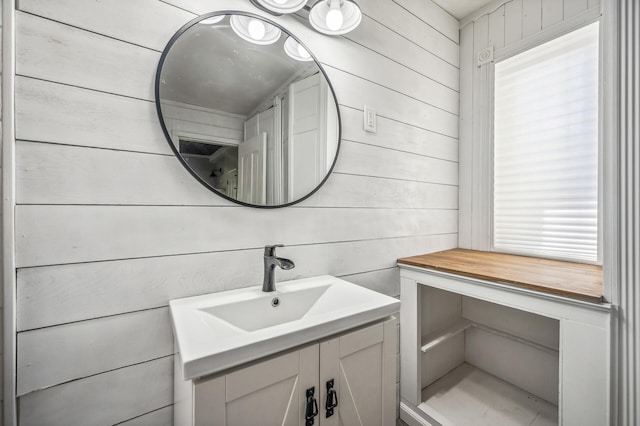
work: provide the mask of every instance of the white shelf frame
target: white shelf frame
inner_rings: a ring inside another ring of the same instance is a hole
[[[616,313],[609,303],[596,304],[493,282],[406,265],[400,265],[401,285],[401,382],[401,419],[413,426],[433,424],[434,420],[417,407],[421,402],[422,388],[421,384],[423,357],[422,347],[426,345],[434,348],[436,339],[441,343],[452,337],[444,337],[455,332],[455,327],[423,336],[422,331],[422,288],[429,287],[454,293],[558,320],[560,329],[559,352],[559,413],[560,425],[576,424],[598,426],[609,422],[612,405],[610,383],[612,316]],[[550,349],[538,343],[540,349]]]

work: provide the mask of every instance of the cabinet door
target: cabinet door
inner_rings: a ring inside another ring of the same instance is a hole
[[[272,426],[304,426],[304,411],[306,407],[306,390],[315,386],[317,399],[318,387],[317,383],[318,377],[319,353],[318,344],[311,346],[273,358],[217,378],[197,382],[195,386],[194,409],[194,425],[199,426],[246,426],[251,425]]]
[[[365,426],[385,426],[395,424],[396,410],[396,320],[392,319],[344,335],[320,344],[320,424],[324,426],[352,425]],[[327,383],[331,379],[337,395],[338,404],[331,416],[327,417]]]

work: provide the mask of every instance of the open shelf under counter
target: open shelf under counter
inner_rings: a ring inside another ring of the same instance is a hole
[[[473,426],[553,426],[558,425],[558,406],[553,404],[484,371],[468,363],[464,363],[446,375],[422,390],[422,402],[418,405],[419,409],[442,425]]]
[[[554,353],[558,353],[558,348],[538,343],[529,339],[496,329],[492,327],[461,318],[444,328],[428,334],[422,338],[421,351],[425,353],[443,343],[472,327],[477,328],[490,333],[517,341],[528,346],[541,350]]]
[[[513,424],[602,426],[610,423],[612,401],[610,389],[611,365],[612,305],[602,302],[602,275],[600,267],[509,255],[455,249],[443,252],[400,259],[401,291],[401,418],[411,426],[483,424],[481,419],[505,414],[502,409],[523,415],[513,417],[513,423],[495,419],[485,424]],[[492,393],[496,388],[505,390],[499,396]],[[514,397],[508,401],[500,396]]]
[[[423,337],[422,340],[421,351],[425,353],[442,343],[454,337],[467,329],[473,325],[471,321],[464,319],[459,319],[446,327],[438,330]]]

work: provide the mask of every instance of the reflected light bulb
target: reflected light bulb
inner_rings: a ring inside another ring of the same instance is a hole
[[[266,32],[266,28],[263,22],[252,18],[248,25],[248,31],[250,36],[255,40],[262,40],[264,37]]]
[[[310,58],[310,54],[309,53],[302,45],[298,44],[297,50],[298,54],[301,58],[306,59]]]
[[[282,5],[286,3],[288,1],[286,0],[272,0],[276,3],[280,5]]]
[[[335,31],[341,28],[343,24],[344,20],[343,14],[341,10],[340,4],[340,0],[332,0],[330,4],[330,9],[326,16],[326,25],[330,30]]]

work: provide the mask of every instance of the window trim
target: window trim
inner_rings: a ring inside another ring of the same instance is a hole
[[[620,273],[619,217],[618,212],[621,188],[618,180],[620,167],[619,125],[619,39],[619,4],[614,0],[600,0],[600,4],[582,13],[495,51],[493,56],[499,60],[527,47],[538,44],[599,19],[600,23],[600,97],[601,103],[600,138],[602,173],[600,223],[599,230],[601,237],[600,249],[602,254],[604,299],[614,305],[619,302],[620,292],[618,284]],[[483,180],[483,170],[489,163],[481,163],[486,158],[487,142],[488,112],[492,109],[485,69],[491,69],[491,63],[479,67],[476,61],[479,50],[491,46],[489,35],[475,30],[477,23],[487,24],[492,8],[462,22],[460,26],[460,98],[459,173],[459,216],[458,247],[490,252],[489,240],[492,230],[487,202],[492,184]]]
[[[461,123],[461,140],[460,151],[467,156],[463,159],[469,167],[469,172],[461,171],[461,185],[466,184],[460,206],[460,222],[459,247],[485,251],[497,251],[493,245],[493,155],[494,63],[501,61],[592,23],[600,20],[600,51],[607,53],[603,48],[603,37],[611,37],[612,28],[605,25],[600,8],[593,8],[588,11],[503,48],[497,49],[493,52],[493,61],[477,66],[476,57],[479,47],[471,45],[473,62],[468,64],[473,70],[470,89],[471,101],[466,107],[473,118],[467,128]],[[603,192],[612,190],[617,187],[610,177],[603,175],[603,164],[608,169],[613,169],[612,164],[615,159],[599,155],[598,235],[598,261],[593,263],[604,264],[604,244],[611,248],[610,242],[606,241],[603,235],[609,235],[614,225],[610,223],[614,212],[606,211],[603,202]],[[602,67],[613,65],[608,63],[603,63],[603,54],[601,54],[599,84],[600,111],[599,115],[611,105],[611,99],[604,99],[603,90],[606,75]],[[600,115],[599,138],[599,153],[603,152],[603,133],[612,134],[613,128],[604,129],[606,124]],[[548,256],[550,258],[575,262],[575,259],[564,259]],[[610,291],[605,284],[605,296],[610,297]],[[463,116],[465,106],[460,109]],[[603,231],[603,226],[607,226],[607,232]],[[460,38],[466,37],[464,31]]]

